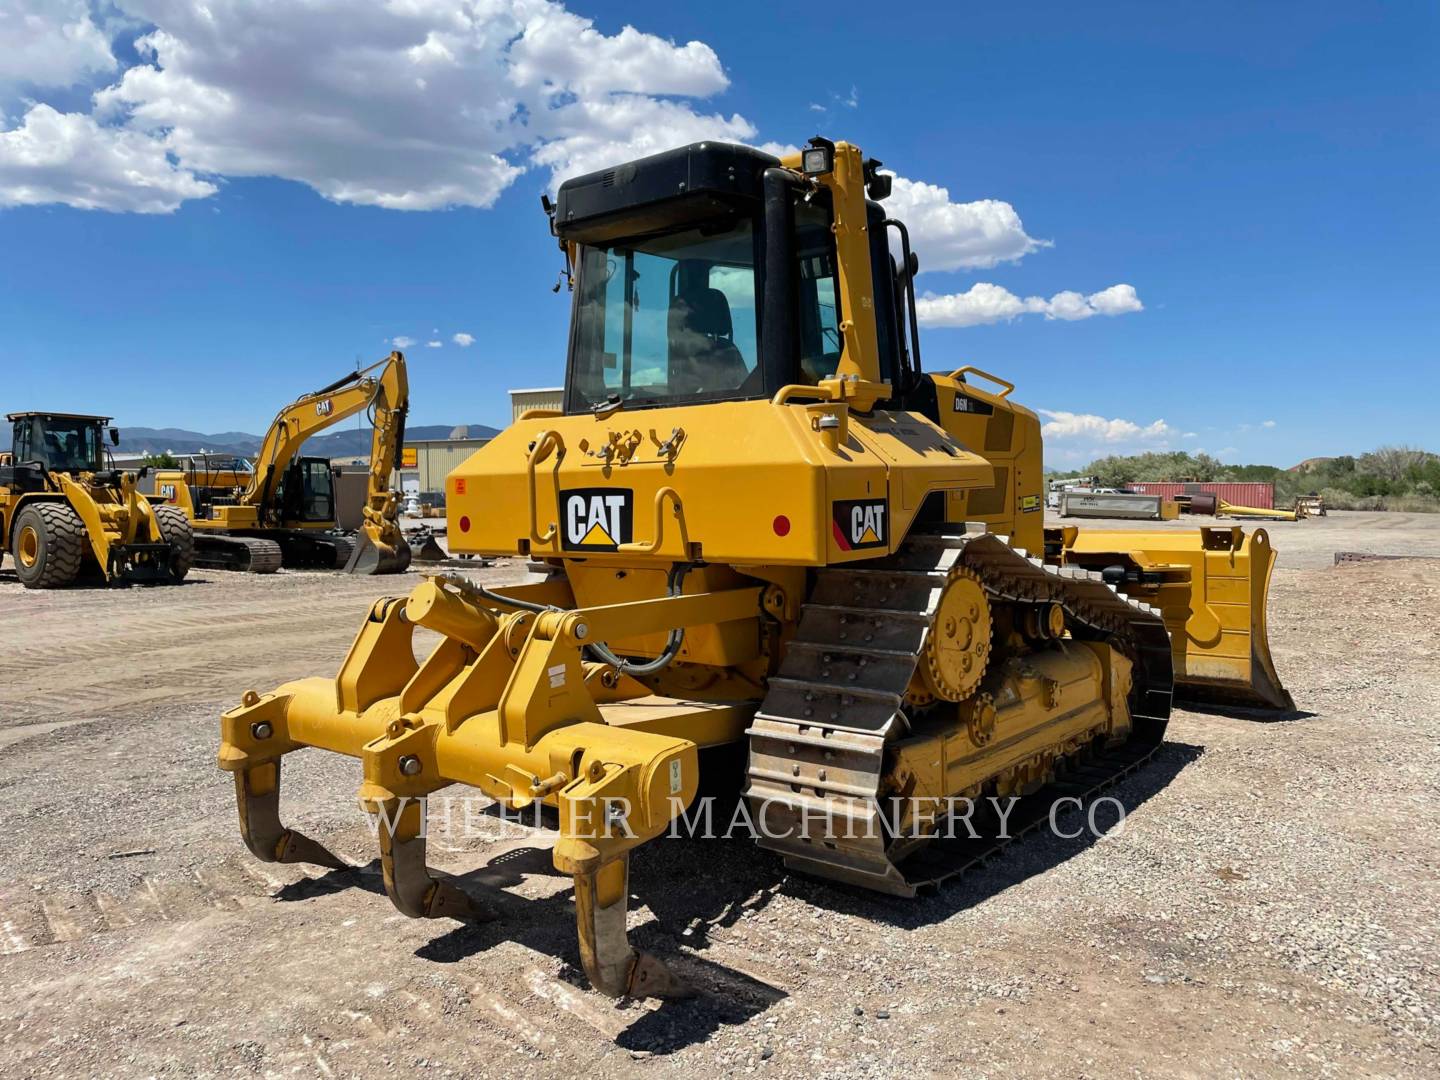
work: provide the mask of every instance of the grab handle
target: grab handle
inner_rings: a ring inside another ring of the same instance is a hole
[[[1007,380],[1003,379],[973,365],[966,365],[950,373],[949,378],[959,380],[967,373],[975,374],[987,380],[1004,388],[997,396],[1003,399],[1015,390],[1015,385]]]
[[[533,444],[527,458],[527,468],[529,487],[529,527],[531,544],[542,546],[550,545],[558,534],[557,523],[550,522],[545,533],[541,534],[538,529],[538,489],[536,473],[537,466],[547,458],[553,450],[563,455],[564,451],[564,441],[560,434],[553,430],[546,430],[541,433]]]
[[[647,543],[636,542],[617,545],[618,552],[648,555],[656,553],[661,546],[664,534],[664,503],[668,499],[674,502],[674,513],[678,521],[682,547],[688,555],[689,544],[680,497],[673,487],[666,486],[659,489],[656,493],[654,501],[655,521],[653,539]]]

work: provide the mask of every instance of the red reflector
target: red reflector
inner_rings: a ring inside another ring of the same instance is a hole
[[[782,537],[786,536],[790,532],[791,524],[788,518],[784,515],[779,515],[774,518],[772,525],[773,530],[776,535]]]
[[[470,528],[470,519],[466,516],[462,515],[459,520],[459,527],[462,532],[468,532]]]

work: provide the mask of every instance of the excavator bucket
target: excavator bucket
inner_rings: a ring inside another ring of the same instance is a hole
[[[366,576],[404,572],[409,567],[412,557],[411,549],[403,537],[396,534],[391,542],[387,542],[367,527],[362,527],[356,535],[354,547],[344,569],[346,573]]]
[[[433,530],[427,528],[412,536],[416,543],[412,548],[413,561],[423,563],[436,563],[445,562],[449,557],[447,553],[440,545]]]
[[[1176,697],[1196,703],[1291,711],[1294,703],[1280,681],[1269,650],[1267,627],[1267,597],[1275,556],[1266,530],[1231,527],[1200,527],[1197,532],[1084,530],[1074,526],[1046,530],[1046,560],[1100,572],[1105,580],[1133,598],[1160,609],[1171,637]]]

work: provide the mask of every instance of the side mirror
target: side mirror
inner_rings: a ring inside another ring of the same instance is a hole
[[[119,446],[120,436],[120,432],[118,428],[113,426],[108,429],[108,433],[111,444],[115,446]]]

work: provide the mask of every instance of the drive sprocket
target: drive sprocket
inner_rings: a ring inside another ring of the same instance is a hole
[[[925,645],[920,669],[925,687],[936,698],[950,702],[960,702],[969,696],[979,684],[986,668],[991,649],[992,623],[990,604],[979,575],[967,567],[955,566],[945,583]]]

